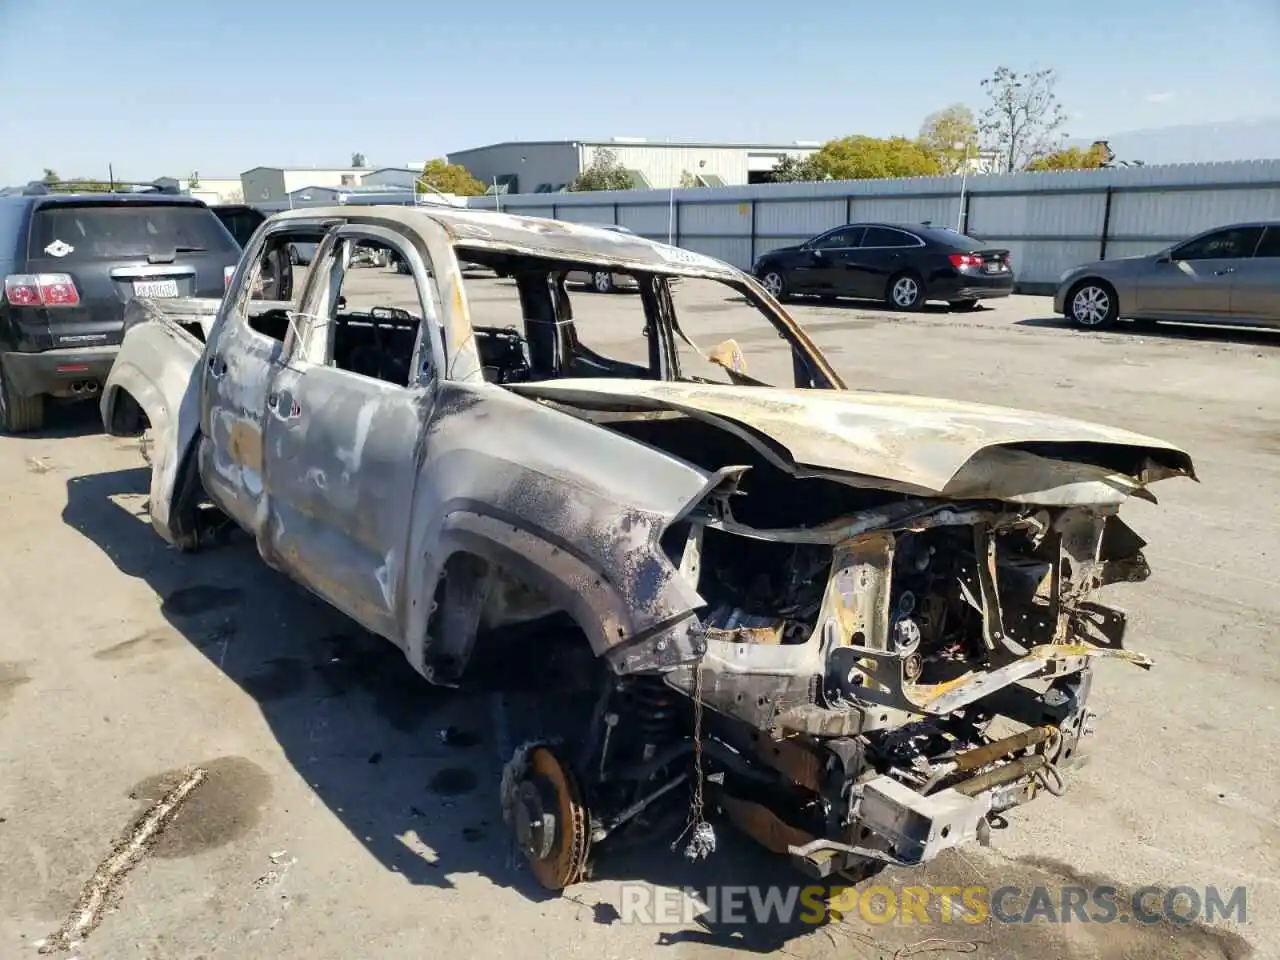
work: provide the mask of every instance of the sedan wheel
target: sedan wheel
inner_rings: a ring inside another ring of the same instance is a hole
[[[1114,323],[1118,314],[1118,305],[1114,292],[1108,287],[1098,283],[1086,281],[1072,291],[1067,308],[1068,316],[1078,326],[1089,329],[1102,329]]]
[[[593,273],[592,278],[592,285],[594,290],[599,293],[611,293],[614,289],[612,274],[604,271],[598,271]]]
[[[922,290],[920,282],[914,275],[901,275],[891,281],[889,298],[892,305],[900,310],[916,310],[922,303]]]
[[[785,280],[779,271],[768,271],[760,277],[760,282],[769,293],[777,299],[781,300],[785,294],[786,290],[786,285]]]

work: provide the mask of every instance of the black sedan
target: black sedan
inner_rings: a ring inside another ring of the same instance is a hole
[[[752,272],[772,295],[782,300],[792,295],[815,295],[826,298],[847,297],[878,300],[902,311],[918,310],[929,300],[945,301],[957,309],[973,309],[980,300],[1009,296],[1013,291],[1015,277],[1008,250],[995,248],[951,229],[927,225],[860,223],[837,227],[798,245],[774,249],[756,259]]]

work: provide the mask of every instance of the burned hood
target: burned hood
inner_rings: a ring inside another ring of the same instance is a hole
[[[1169,476],[1196,476],[1188,454],[1161,440],[1089,422],[1010,408],[904,395],[836,390],[796,389],[608,379],[563,379],[510,386],[516,392],[589,412],[669,411],[700,419],[736,433],[780,465],[799,475],[838,475],[913,494],[962,498],[1024,499],[1031,502],[1099,501],[1097,493],[1081,494],[1081,485],[1113,487],[1119,500],[1152,482]]]

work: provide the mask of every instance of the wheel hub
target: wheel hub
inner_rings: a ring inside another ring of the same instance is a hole
[[[1079,290],[1073,299],[1073,311],[1078,322],[1087,325],[1097,325],[1105,318],[1110,306],[1109,298],[1104,290],[1094,286],[1088,286]]]
[[[586,874],[590,842],[590,820],[579,785],[570,765],[551,746],[539,745],[529,751],[526,765],[507,802],[508,819],[520,848],[538,882],[547,889],[561,890],[581,880]]]
[[[519,798],[519,811],[514,824],[517,841],[522,852],[531,859],[545,860],[553,854],[557,831],[554,790],[544,777],[536,777],[521,783]]]

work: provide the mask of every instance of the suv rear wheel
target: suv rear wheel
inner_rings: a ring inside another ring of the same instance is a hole
[[[13,394],[0,368],[0,431],[12,434],[24,433],[38,430],[44,425],[44,396],[18,397]]]

